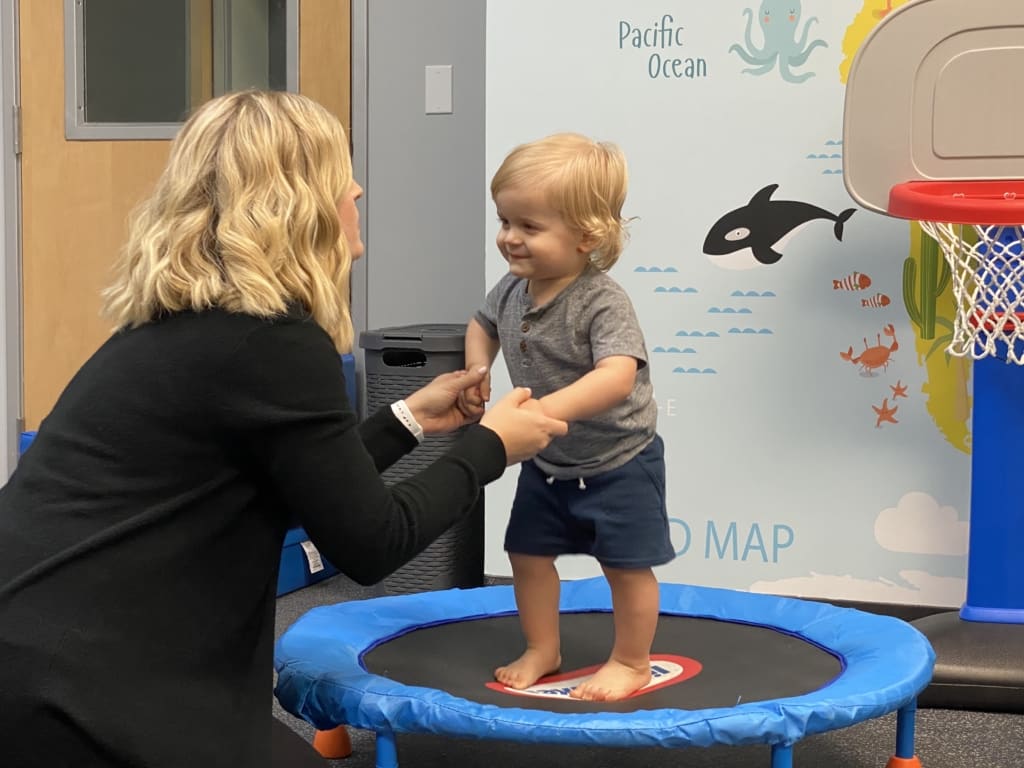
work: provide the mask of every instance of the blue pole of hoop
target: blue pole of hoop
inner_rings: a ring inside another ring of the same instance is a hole
[[[972,463],[967,590],[966,600],[960,611],[960,618],[969,621],[1024,624],[1024,581],[1013,564],[1024,547],[1024,495],[1020,486],[1016,464],[1017,445],[1024,432],[1024,371],[1021,366],[1006,362],[1001,354],[975,359],[973,367]],[[1016,252],[1005,257],[1007,263],[1020,257],[1021,227],[1007,227],[997,236],[1008,245],[1013,241]],[[996,345],[1016,344],[1024,345],[1020,340],[999,340]],[[1018,279],[1021,272],[1008,268],[1007,274]]]
[[[963,620],[1003,623],[1024,623],[1024,585],[1019,566],[1013,567],[1024,546],[1024,499],[1016,463],[1018,445],[1024,433],[1024,369],[992,356],[974,361],[972,463],[967,596],[959,614]]]

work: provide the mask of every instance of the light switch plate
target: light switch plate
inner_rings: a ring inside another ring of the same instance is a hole
[[[425,114],[449,114],[453,112],[452,105],[452,65],[427,65],[425,69]]]

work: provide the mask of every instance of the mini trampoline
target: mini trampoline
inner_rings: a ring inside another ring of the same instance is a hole
[[[794,744],[805,736],[840,728],[897,711],[896,745],[890,768],[920,766],[913,749],[916,697],[930,681],[935,656],[927,639],[907,622],[811,601],[665,583],[661,587],[661,618],[651,657],[664,670],[677,663],[681,672],[675,681],[653,680],[650,691],[619,702],[582,702],[557,695],[568,691],[553,678],[535,695],[514,695],[493,684],[492,669],[522,651],[512,587],[500,586],[376,598],[317,608],[306,613],[282,635],[275,648],[276,696],[285,709],[323,731],[347,724],[377,732],[377,768],[397,767],[396,732],[427,732],[441,735],[547,743],[668,748],[758,744],[770,746],[770,768],[791,768]],[[563,671],[582,668],[604,661],[611,646],[611,598],[604,578],[562,582]]]

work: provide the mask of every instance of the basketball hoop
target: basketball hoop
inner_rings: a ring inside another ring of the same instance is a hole
[[[890,191],[888,213],[899,217],[918,220],[924,232],[936,240],[950,267],[952,286],[957,309],[952,339],[947,351],[952,355],[976,359],[995,357],[1024,366],[1024,180],[966,180],[962,181],[915,181],[896,184]]]
[[[1024,118],[1020,99],[1003,99],[1011,114],[1000,113],[1000,129],[973,114],[979,83],[1003,90],[1016,84],[1024,70],[1024,2],[1003,0],[913,0],[888,13],[859,46],[848,73],[843,124],[843,180],[849,195],[868,211],[921,222],[921,249],[906,259],[903,273],[908,316],[921,327],[920,340],[935,337],[935,322],[946,328],[946,318],[937,316],[936,293],[955,300],[948,353],[970,361],[956,411],[944,415],[970,422],[970,509],[966,597],[959,611],[943,613],[914,622],[931,641],[938,660],[932,685],[923,703],[969,709],[981,703],[1024,712],[1024,665],[1015,662],[1024,655],[1024,580],[1018,578],[1020,553],[1024,547],[1024,501],[1016,474],[1000,459],[1024,432],[1024,148],[1015,129]],[[928,371],[929,391],[944,385]]]

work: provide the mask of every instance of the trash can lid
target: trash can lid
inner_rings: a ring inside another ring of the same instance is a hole
[[[388,348],[412,348],[438,352],[463,351],[466,328],[466,323],[456,324],[433,323],[396,326],[364,331],[360,333],[359,346],[364,349],[377,350]]]

